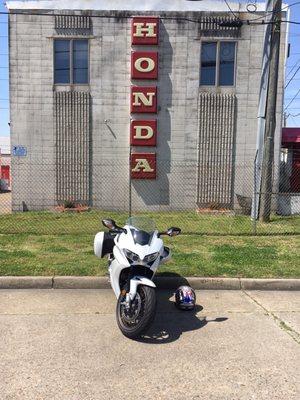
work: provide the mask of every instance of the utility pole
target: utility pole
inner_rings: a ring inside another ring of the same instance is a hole
[[[276,125],[276,109],[277,97],[278,75],[279,64],[280,42],[281,16],[282,0],[274,0],[273,7],[273,14],[271,20],[272,25],[271,32],[270,62],[269,67],[269,74],[268,89],[266,109],[266,119],[263,156],[262,165],[261,186],[259,219],[264,222],[269,222],[270,218],[272,195],[273,166],[274,156],[274,140]]]

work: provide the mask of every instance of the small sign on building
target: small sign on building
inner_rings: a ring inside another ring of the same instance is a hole
[[[27,148],[24,146],[13,146],[12,149],[12,155],[18,157],[26,157],[27,155]]]

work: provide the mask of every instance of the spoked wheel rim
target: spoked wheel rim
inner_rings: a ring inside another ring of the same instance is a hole
[[[125,298],[123,299],[125,300],[120,303],[120,316],[123,323],[127,328],[134,328],[139,323],[143,316],[145,304],[145,298],[143,294],[144,293],[141,293],[137,292],[135,297],[133,301],[131,302],[130,309],[126,308]]]

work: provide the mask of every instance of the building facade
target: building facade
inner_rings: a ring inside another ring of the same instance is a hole
[[[287,215],[300,214],[300,128],[294,127],[284,127],[282,130],[282,142],[281,157],[280,180],[279,190],[280,192],[278,202],[278,212],[283,215]]]
[[[157,9],[157,2],[147,1],[142,4],[128,0],[121,10],[119,1],[66,1],[9,2],[10,100],[12,145],[24,149],[12,158],[13,187],[12,200],[13,210],[22,210],[24,203],[29,210],[49,209],[68,200],[103,209],[127,210],[130,202],[135,210],[157,210],[211,208],[238,209],[237,195],[252,197],[253,168],[256,149],[257,117],[265,25],[224,26],[222,22],[235,19],[224,2],[214,1],[193,2],[185,1],[166,1]],[[275,172],[279,165],[283,83],[286,35],[285,24],[282,24],[277,120],[275,144]],[[253,18],[244,5],[232,3],[232,8],[244,20]],[[263,17],[264,4],[259,4],[256,16]]]
[[[11,178],[10,173],[11,159],[10,138],[10,137],[3,136],[1,137],[0,138],[0,191],[5,191],[10,190],[11,186]]]

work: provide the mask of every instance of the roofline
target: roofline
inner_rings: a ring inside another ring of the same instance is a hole
[[[158,11],[166,12],[170,11],[185,12],[191,11],[202,12],[223,12],[230,13],[228,7],[223,1],[217,0],[202,0],[201,2],[197,2],[185,0],[147,0],[146,2],[142,2],[139,0],[127,0],[125,3],[124,0],[110,0],[108,3],[107,0],[55,0],[53,1],[42,0],[38,1],[6,1],[6,7],[10,10],[16,10],[20,11],[25,10],[65,10],[80,11],[84,10],[101,11]],[[233,12],[247,12],[247,2],[228,2],[229,5]],[[265,12],[265,2],[257,3],[257,12]]]

